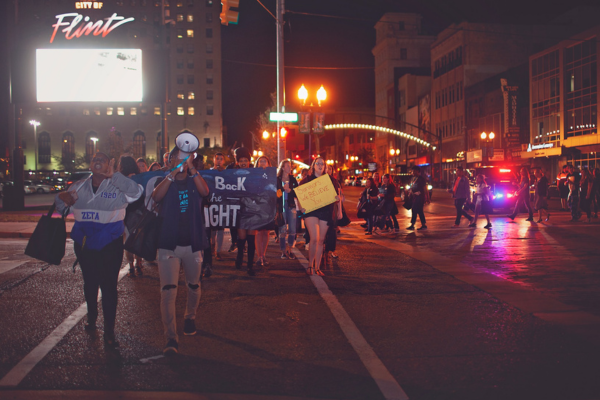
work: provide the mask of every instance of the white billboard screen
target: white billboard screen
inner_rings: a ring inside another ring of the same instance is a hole
[[[141,102],[143,93],[142,76],[142,51],[138,49],[36,49],[36,89],[38,102]]]

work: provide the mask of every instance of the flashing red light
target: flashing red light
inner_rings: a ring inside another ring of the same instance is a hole
[[[511,171],[511,169],[500,169],[499,171],[502,173],[510,173]]]
[[[296,154],[295,157],[295,159],[299,159],[300,158],[298,154]]]

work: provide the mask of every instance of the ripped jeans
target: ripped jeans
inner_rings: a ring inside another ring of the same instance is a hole
[[[176,320],[176,302],[180,268],[183,267],[188,290],[187,302],[184,317],[186,319],[195,319],[197,309],[199,305],[201,294],[200,278],[202,258],[202,251],[192,252],[191,246],[177,246],[174,251],[165,249],[158,249],[158,269],[160,278],[161,296],[161,313],[164,330],[167,339],[173,339],[178,340]]]

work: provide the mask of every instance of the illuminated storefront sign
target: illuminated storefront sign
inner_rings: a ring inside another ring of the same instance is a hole
[[[97,2],[93,1],[95,2],[76,2],[75,4],[75,8],[78,9],[102,9],[103,5],[103,2]]]
[[[535,150],[552,148],[554,147],[554,143],[543,143],[545,144],[531,145],[530,143],[527,149],[527,152],[531,152]]]
[[[112,16],[103,20],[99,20],[95,22],[91,22],[89,16],[84,16],[78,13],[66,13],[64,14],[56,15],[57,22],[51,26],[55,29],[54,30],[49,43],[53,42],[56,34],[61,27],[66,27],[60,31],[65,33],[65,38],[69,40],[92,34],[96,36],[102,35],[104,37],[121,25],[134,21],[133,17],[126,18],[113,13]],[[66,18],[73,18],[70,23],[63,20]]]

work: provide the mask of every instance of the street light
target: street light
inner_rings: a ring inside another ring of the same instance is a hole
[[[302,105],[304,106],[308,97],[308,92],[303,83],[301,87],[298,91],[298,98],[303,101]]]
[[[308,153],[309,161],[311,161],[312,147],[312,131],[315,130],[319,133],[322,133],[325,117],[325,115],[321,113],[314,113],[315,120],[314,124],[319,127],[319,131],[311,126],[311,120],[313,116],[312,108],[309,108],[308,112],[300,113],[305,116],[301,119],[301,124],[300,133],[308,133]],[[306,107],[306,101],[308,98],[308,91],[303,83],[298,92],[298,97],[302,102],[302,107]],[[321,103],[327,99],[327,92],[322,84],[317,93],[317,100],[320,108],[321,107]],[[319,151],[318,140],[317,136],[317,152]],[[311,102],[310,107],[313,106]]]
[[[493,157],[494,150],[493,147],[493,139],[495,138],[495,134],[491,131],[488,135],[486,132],[482,132],[480,136],[483,143],[485,144],[482,146],[482,153],[483,151],[482,159],[485,159],[486,155],[489,163],[490,156],[491,157]]]
[[[262,135],[263,139],[268,139],[270,135],[268,131],[264,130],[266,131],[263,131]]]
[[[324,89],[323,84],[317,92],[317,98],[319,107],[321,107],[321,102],[325,100],[326,100],[327,96],[326,90]]]
[[[34,127],[34,154],[35,164],[35,168],[36,178],[37,176],[37,169],[38,171],[37,162],[38,158],[37,153],[37,127],[41,125],[41,123],[35,120],[32,120],[28,122]]]

